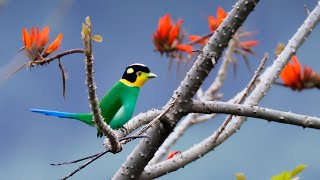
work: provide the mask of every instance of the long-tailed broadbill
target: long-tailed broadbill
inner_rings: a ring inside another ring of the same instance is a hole
[[[105,121],[112,129],[116,129],[120,128],[130,120],[134,111],[139,93],[140,89],[148,79],[157,77],[156,74],[152,73],[146,65],[136,63],[131,65],[126,68],[124,73],[121,79],[116,83],[112,87],[104,96],[99,103],[99,107],[101,111],[101,114]],[[54,111],[38,109],[30,109],[30,111],[43,114],[50,116],[54,116],[58,117],[63,118],[75,119],[94,127],[95,125],[93,119],[92,113],[73,113]],[[98,131],[97,136],[102,137],[102,133]]]

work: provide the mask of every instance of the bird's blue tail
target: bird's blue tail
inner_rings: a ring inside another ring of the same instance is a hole
[[[47,110],[37,109],[28,109],[32,112],[38,113],[50,116],[54,116],[58,117],[63,118],[75,119],[85,123],[93,127],[94,123],[92,120],[92,114],[83,114],[73,113],[63,112]]]

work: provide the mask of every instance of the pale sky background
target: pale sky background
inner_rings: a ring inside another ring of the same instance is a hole
[[[152,108],[161,108],[168,100],[183,78],[183,71],[176,80],[175,74],[176,62],[167,79],[167,58],[153,51],[151,37],[157,26],[158,18],[169,12],[175,20],[184,18],[183,28],[191,34],[204,34],[208,32],[207,15],[216,15],[216,8],[221,5],[228,12],[236,1],[209,0],[187,1],[183,0],[171,1],[149,1],[145,0],[135,1],[79,1],[75,0],[43,1],[30,0],[26,1],[7,0],[0,8],[1,39],[0,44],[0,73],[2,77],[19,65],[27,61],[25,54],[16,52],[22,47],[21,32],[24,27],[49,25],[51,29],[50,37],[52,41],[60,33],[64,34],[61,51],[73,48],[82,48],[80,32],[83,19],[89,15],[93,24],[94,32],[104,37],[103,43],[94,43],[95,69],[95,79],[98,87],[97,92],[100,98],[122,76],[125,66],[137,62],[146,64],[159,77],[150,81],[142,88],[134,115]],[[68,73],[66,100],[61,95],[61,79],[57,61],[47,66],[20,71],[8,80],[0,79],[0,111],[2,115],[0,130],[0,179],[58,179],[73,171],[78,165],[51,167],[50,163],[77,159],[103,150],[103,139],[96,138],[96,130],[76,121],[44,116],[29,112],[28,108],[38,108],[76,112],[89,112],[85,82],[83,55],[75,54],[61,58]],[[204,157],[178,171],[159,179],[234,179],[234,173],[244,172],[249,180],[260,179],[268,179],[273,175],[285,170],[291,170],[299,164],[309,165],[301,174],[301,179],[320,179],[320,160],[319,156],[320,146],[319,130],[307,129],[249,118],[235,135]],[[317,4],[317,0],[291,1],[266,0],[260,2],[253,13],[249,17],[244,25],[247,30],[259,32],[254,38],[260,41],[260,45],[254,49],[257,54],[249,59],[253,68],[257,67],[264,53],[268,51],[271,55],[268,65],[274,60],[273,52],[278,42],[287,42],[306,18],[306,13],[303,7],[305,3],[311,10]],[[308,90],[300,92],[293,92],[286,88],[273,86],[260,105],[265,107],[320,117],[319,104],[319,90]],[[123,152],[117,155],[107,154],[71,178],[76,180],[95,179],[109,179],[117,170],[138,142],[137,140],[125,146]],[[217,119],[196,125],[188,130],[181,140],[172,149],[183,151],[210,135],[221,123],[225,116],[219,116]],[[318,57],[320,37],[319,28],[316,28],[298,51],[297,55],[301,63],[312,67],[318,72],[320,63]],[[243,59],[239,58],[237,78],[233,79],[232,68],[222,91],[226,100],[245,87],[253,74],[246,69]],[[203,85],[207,87],[214,78],[217,70],[214,69]]]

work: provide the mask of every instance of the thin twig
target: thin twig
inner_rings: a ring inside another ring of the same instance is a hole
[[[105,151],[93,158],[81,166],[79,167],[75,170],[66,176],[61,179],[61,180],[65,180],[72,176],[79,171],[84,168],[88,165],[90,164],[105,154],[111,151],[109,150],[105,150]]]
[[[7,78],[11,77],[13,75],[23,68],[29,65],[29,67],[33,67],[35,65],[43,65],[49,63],[54,60],[56,59],[60,60],[60,58],[66,55],[77,53],[84,53],[84,50],[82,49],[71,49],[55,55],[50,57],[51,58],[40,59],[42,60],[29,61],[23,64],[7,76]],[[22,47],[22,48],[17,51],[25,50],[23,49],[26,47]]]
[[[66,51],[65,51],[55,55],[48,58],[47,58],[40,60],[36,60],[32,62],[32,63],[36,65],[40,65],[49,63],[54,60],[57,59],[58,59],[66,55],[77,53],[84,53],[84,49],[71,49]]]
[[[105,151],[97,153],[93,155],[88,156],[86,157],[71,161],[67,162],[59,163],[51,163],[50,165],[54,166],[58,166],[71,164],[80,162],[81,161],[96,157],[97,156],[109,150],[105,150]]]
[[[96,160],[101,157],[105,154],[112,151],[109,150],[105,150],[105,151],[92,155],[79,159],[73,161],[60,163],[53,163],[49,165],[55,166],[66,165],[80,162],[85,160],[90,159],[89,161],[84,164],[80,166],[75,170],[63,178],[61,179],[63,180],[67,179],[75,174]],[[120,141],[128,142],[125,140],[131,139],[131,140],[139,138],[151,138],[148,136],[132,136],[128,137],[125,137],[120,139]]]
[[[270,54],[266,53],[261,61],[260,65],[258,66],[257,70],[256,70],[254,75],[250,82],[248,84],[245,90],[245,92],[239,99],[237,103],[242,103],[242,102],[248,95],[250,90],[253,86],[257,79],[260,73],[263,69],[266,62],[269,57],[269,55]]]
[[[71,164],[81,162],[81,161],[96,157],[97,156],[98,156],[104,153],[105,155],[106,151],[110,152],[108,151],[110,150],[106,150],[101,152],[100,152],[86,157],[71,161],[67,162],[59,163],[51,163],[50,165],[54,166],[58,166]],[[129,136],[131,137],[126,137],[122,138],[119,140],[120,142],[129,139],[133,140],[139,138],[147,138],[151,139],[150,138],[149,136]]]
[[[236,103],[236,104],[240,104],[247,96],[250,90],[254,84],[263,68],[270,54],[266,53],[260,64],[253,77],[246,87],[244,93],[238,100]],[[225,120],[223,123],[216,132],[213,138],[213,143],[215,143],[218,138],[225,129],[229,123],[232,119],[233,115],[229,115]]]

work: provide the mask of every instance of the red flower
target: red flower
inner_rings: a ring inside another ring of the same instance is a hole
[[[300,64],[296,56],[292,56],[292,62],[288,62],[288,63],[282,71],[280,75],[280,77],[284,83],[284,85],[292,89],[293,90],[297,90],[299,91],[305,88],[309,88],[317,86],[319,83],[319,76],[309,67],[305,65],[302,69]]]
[[[214,16],[209,16],[208,19],[209,28],[211,31],[215,31],[220,25],[226,17],[227,16],[227,12],[224,11],[222,7],[218,7],[217,13],[216,14],[216,18],[212,17]]]
[[[170,15],[169,13],[164,16],[160,18],[158,23],[158,27],[156,31],[153,35],[152,39],[157,51],[161,53],[165,53],[169,54],[170,52],[179,51],[186,52],[190,54],[192,53],[193,49],[191,45],[183,44],[182,43],[182,34],[180,30],[181,25],[183,22],[182,18],[181,20],[180,18],[174,26],[170,19]]]
[[[182,152],[178,151],[174,151],[170,153],[166,159],[167,160],[173,158],[176,154],[180,154]]]
[[[46,57],[53,52],[57,50],[60,46],[63,35],[59,34],[57,38],[45,49],[46,44],[49,42],[49,34],[50,30],[48,26],[45,26],[41,32],[39,28],[40,27],[36,27],[36,31],[35,32],[34,27],[31,27],[30,34],[26,28],[23,28],[22,34],[22,38],[24,45],[25,51],[28,57],[31,61],[42,59]]]
[[[55,40],[50,44],[44,52],[43,57],[45,57],[52,53],[53,52],[59,49],[60,45],[62,40],[63,34],[59,34]]]

